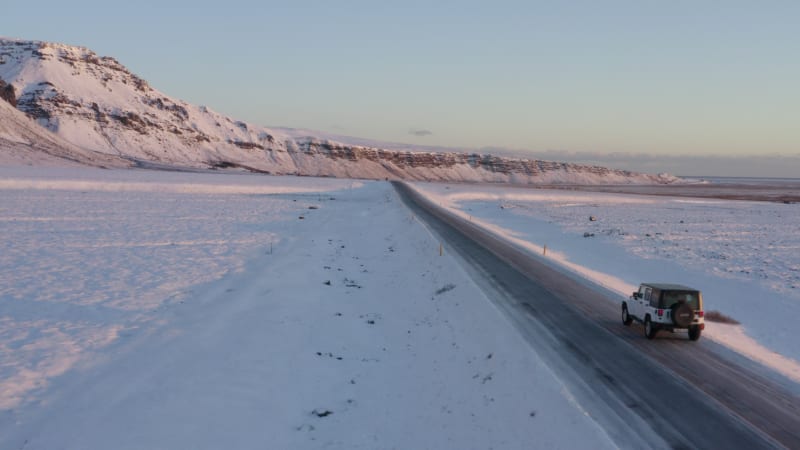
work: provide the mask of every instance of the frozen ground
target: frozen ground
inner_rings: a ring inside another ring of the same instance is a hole
[[[797,336],[797,319],[800,315],[800,204],[621,194],[482,186],[415,183],[415,187],[440,203],[539,254],[545,253],[553,262],[579,273],[626,297],[643,281],[681,283],[703,290],[705,310],[716,310],[741,322],[740,327],[709,322],[704,336],[721,342],[753,359],[769,365],[796,381],[800,381],[800,342]]]
[[[1,168],[0,173],[0,448],[372,448],[608,448],[614,445],[573,400],[566,389],[475,286],[449,254],[439,255],[438,242],[404,209],[389,184],[345,180],[133,171]]]

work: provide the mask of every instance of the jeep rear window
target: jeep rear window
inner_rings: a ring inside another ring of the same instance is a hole
[[[699,309],[699,292],[695,291],[663,291],[662,298],[662,308],[669,308],[675,304],[684,301],[690,305],[694,309]]]

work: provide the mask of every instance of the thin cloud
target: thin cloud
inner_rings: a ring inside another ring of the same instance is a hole
[[[419,137],[423,137],[433,135],[433,132],[429,130],[425,129],[411,129],[408,134]]]

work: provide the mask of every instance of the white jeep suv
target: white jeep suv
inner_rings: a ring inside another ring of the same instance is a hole
[[[677,329],[687,329],[689,338],[693,341],[698,340],[704,327],[704,315],[702,299],[702,295],[700,291],[682,285],[659,283],[642,283],[638,291],[634,292],[629,299],[622,302],[622,321],[625,325],[629,325],[635,320],[644,324],[644,331],[647,339],[653,339],[659,330],[673,331]]]

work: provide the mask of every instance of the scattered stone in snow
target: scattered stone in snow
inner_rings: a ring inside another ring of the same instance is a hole
[[[529,415],[531,417],[535,417],[537,413],[535,410],[533,411],[531,411]]]
[[[434,293],[437,295],[439,295],[454,289],[456,286],[453,284],[448,284],[439,289]]]
[[[316,352],[317,356],[326,356],[330,358],[334,358],[338,360],[343,360],[343,357],[339,356],[335,356],[331,353],[330,352],[326,353],[320,352]]]
[[[374,325],[376,323],[375,320],[374,320],[371,319],[366,321],[367,324]]]
[[[330,286],[331,285],[331,281],[330,280],[326,280],[323,284]]]
[[[586,238],[590,237],[594,237],[595,235],[594,233],[586,232],[584,232],[583,237]]]
[[[347,278],[345,278],[344,281],[345,286],[348,287],[354,287],[360,289],[363,287],[359,285],[353,280],[351,280]]]
[[[493,353],[489,353],[486,358],[487,359],[491,359],[493,357]]]
[[[312,411],[312,414],[316,416],[321,418],[326,417],[333,414],[333,412],[329,410],[325,409],[316,409]]]
[[[308,207],[308,209],[313,210],[319,209],[318,208],[318,206],[312,205]]]
[[[304,220],[304,216],[299,216],[298,219],[300,220]]]

